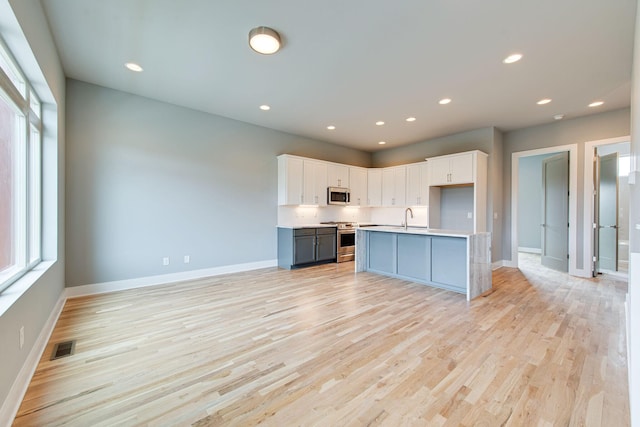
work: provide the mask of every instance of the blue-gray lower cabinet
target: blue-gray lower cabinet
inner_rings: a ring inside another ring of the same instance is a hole
[[[368,263],[368,269],[371,270],[386,273],[395,273],[396,268],[395,264],[396,252],[396,235],[389,233],[376,233],[369,233],[369,248],[368,252],[369,256]]]
[[[289,269],[329,262],[333,262],[336,260],[337,242],[337,231],[335,227],[321,228],[286,228],[278,227],[278,266],[284,268]]]
[[[456,287],[466,292],[467,282],[467,244],[466,239],[461,238],[443,237],[432,237],[431,250],[432,254],[431,261],[432,265],[431,272],[431,281],[435,283]]]
[[[463,293],[467,293],[467,265],[468,261],[467,248],[467,239],[463,237],[451,237],[368,231],[367,246],[366,270],[406,279]]]
[[[424,281],[428,281],[431,279],[430,275],[432,258],[431,254],[432,248],[432,237],[408,234],[397,234],[397,245],[398,250],[397,259],[397,274],[401,276],[407,277]]]

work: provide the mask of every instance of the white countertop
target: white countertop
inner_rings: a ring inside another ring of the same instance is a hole
[[[401,226],[361,226],[357,230],[397,233],[408,234],[429,235],[455,237],[468,237],[477,234],[483,234],[466,231],[434,229],[423,227],[415,227],[409,226],[406,230]]]
[[[311,223],[313,224],[294,225],[286,224],[280,224],[276,226],[279,228],[297,229],[308,228],[335,228],[338,226],[335,224],[321,224],[319,223],[315,224]]]

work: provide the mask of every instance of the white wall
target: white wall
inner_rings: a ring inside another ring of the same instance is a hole
[[[628,305],[628,326],[627,330],[629,342],[629,380],[631,419],[631,424],[636,427],[640,426],[640,337],[637,333],[640,329],[640,8],[637,8],[635,35],[633,70],[633,81],[631,107],[631,172],[629,178],[629,209],[630,222],[629,226],[630,264]]]
[[[6,413],[9,393],[16,390],[14,383],[25,366],[25,361],[36,345],[36,339],[43,329],[64,289],[64,208],[64,165],[65,79],[41,5],[38,0],[0,0],[0,32],[43,101],[43,119],[45,124],[44,143],[44,169],[43,256],[51,266],[46,272],[30,275],[39,277],[24,293],[18,291],[26,281],[19,281],[0,296],[0,306],[8,299],[14,300],[10,307],[0,315],[0,403],[0,426],[5,420],[1,419]],[[18,331],[22,325],[25,330],[25,346],[19,350]]]

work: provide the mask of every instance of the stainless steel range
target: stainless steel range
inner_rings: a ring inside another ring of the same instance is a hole
[[[357,223],[336,221],[332,221],[330,222],[323,222],[323,224],[331,224],[337,226],[337,263],[343,262],[352,261],[355,259],[355,238]]]

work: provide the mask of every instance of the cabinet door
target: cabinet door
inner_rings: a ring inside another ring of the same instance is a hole
[[[450,156],[450,183],[457,184],[473,183],[473,153],[467,153],[460,155]]]
[[[303,204],[324,206],[327,202],[327,198],[326,194],[327,188],[327,163],[305,160],[303,169],[304,183]]]
[[[450,183],[450,161],[449,157],[442,157],[442,158],[429,159],[429,184],[433,186],[446,185]]]
[[[403,207],[406,203],[406,167],[402,166],[400,167],[385,168],[382,172],[382,206],[396,206]]]
[[[327,186],[336,187],[350,188],[349,171],[349,167],[344,165],[334,164],[328,164],[328,175]]]
[[[392,168],[387,168],[382,170],[382,206],[395,206],[395,172]]]
[[[406,204],[406,166],[402,166],[394,168],[395,176],[395,180],[394,184],[395,188],[395,205],[397,206],[404,207]]]
[[[336,258],[337,244],[337,234],[335,229],[330,229],[334,231],[330,234],[317,234],[317,244],[316,261],[322,261],[334,259]]]
[[[303,160],[299,158],[295,158],[284,156],[278,157],[278,205],[298,205],[303,203]]]
[[[367,204],[370,206],[382,206],[382,169],[368,169],[367,174]]]
[[[367,169],[355,167],[349,167],[350,201],[350,205],[355,206],[365,206],[368,204],[367,197]]]
[[[294,260],[294,265],[298,265],[303,264],[314,262],[316,259],[316,235],[303,235],[301,236],[296,236],[294,239],[294,252],[293,256]]]
[[[434,282],[456,288],[462,291],[466,292],[467,282],[467,243],[465,238],[447,237],[433,237],[431,245],[432,262],[431,279]]]
[[[424,281],[430,281],[431,263],[431,237],[422,235],[404,234],[397,234],[397,274],[400,275]]]
[[[396,263],[396,249],[397,245],[396,234],[383,232],[369,232],[367,254],[368,258],[367,262],[369,271],[370,270],[393,274],[396,274],[397,270]]]
[[[407,165],[407,197],[406,204],[412,206],[427,206],[429,202],[428,198],[429,193],[428,172],[428,165],[425,161],[425,163]]]

